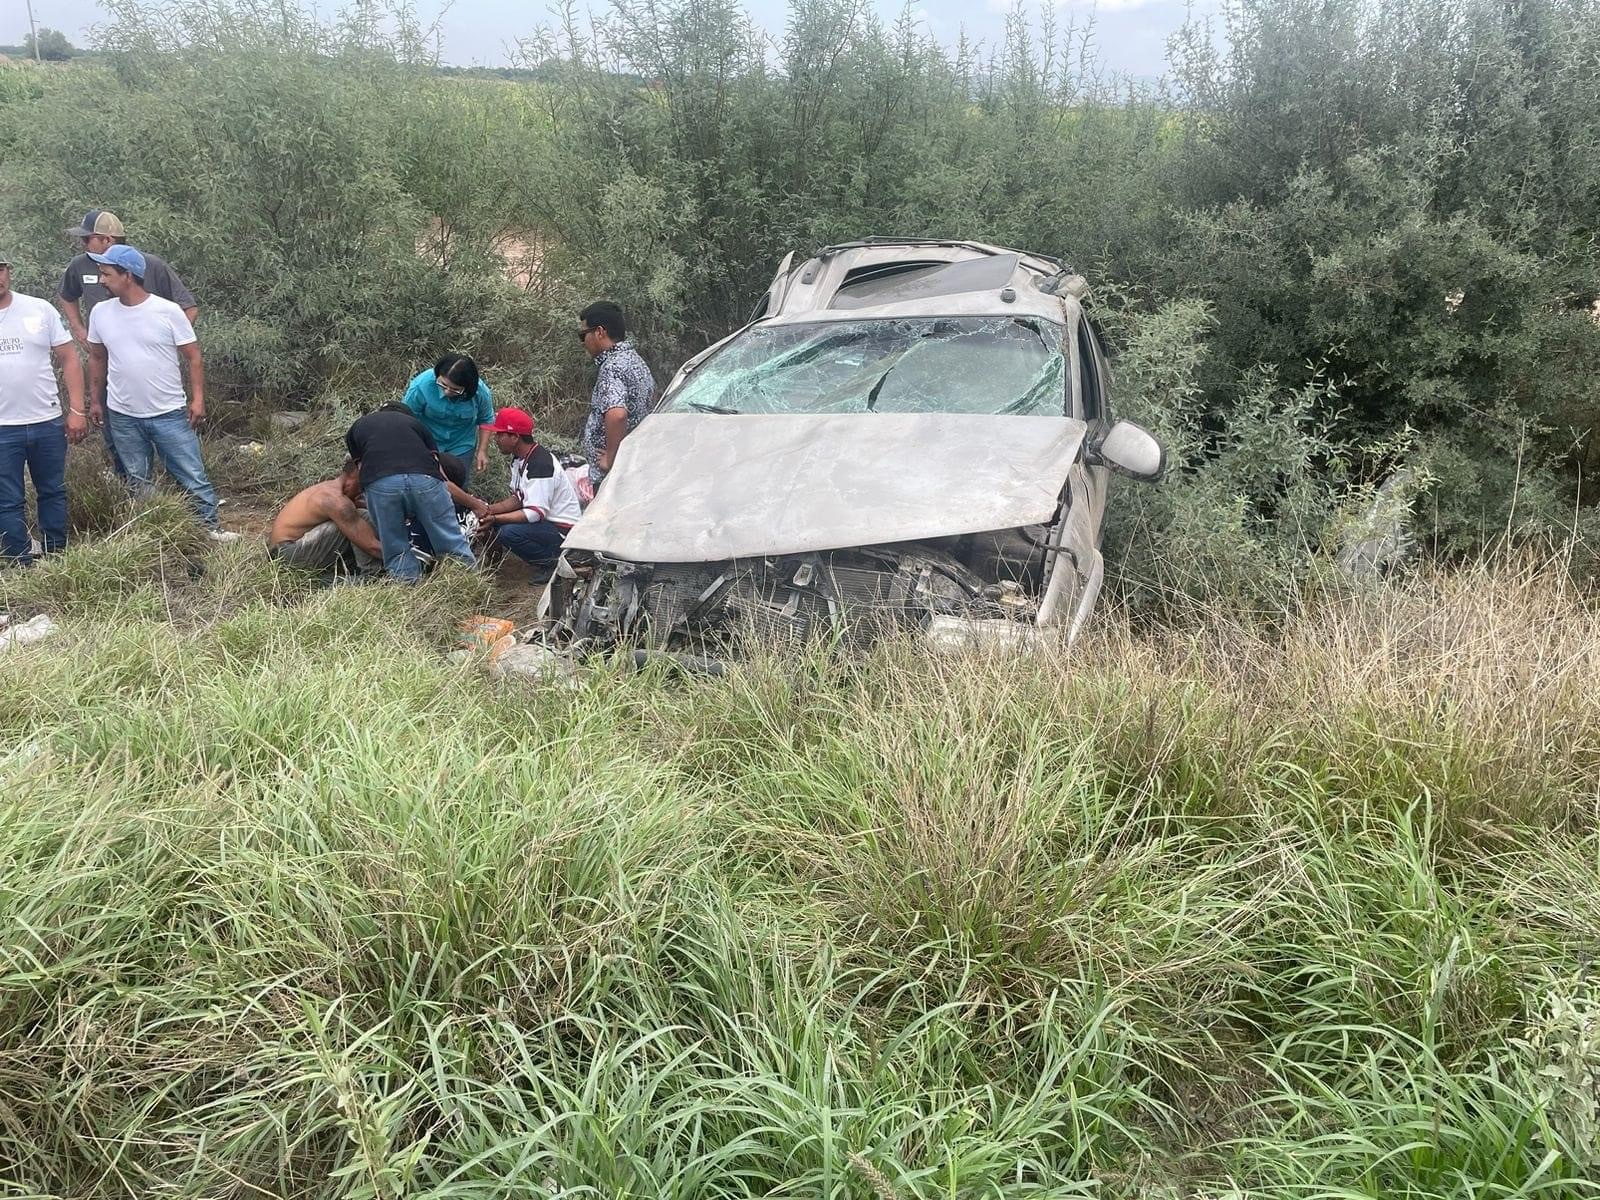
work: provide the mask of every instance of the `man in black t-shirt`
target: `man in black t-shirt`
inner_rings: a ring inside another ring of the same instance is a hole
[[[99,281],[100,264],[92,260],[92,254],[105,254],[110,246],[127,243],[124,227],[116,215],[96,208],[88,212],[79,226],[67,231],[68,235],[79,239],[83,249],[67,266],[56,299],[77,342],[86,346],[88,320],[93,307],[111,296]],[[199,311],[196,299],[175,271],[159,257],[141,248],[145,261],[144,288],[152,294],[176,302],[193,325]]]
[[[423,531],[435,553],[457,558],[471,567],[477,562],[457,523],[451,498],[441,474],[437,446],[430,432],[403,405],[391,403],[357,420],[345,435],[348,454],[360,463],[359,481],[367,503],[368,513],[379,535],[386,573],[405,582],[417,582],[423,570],[409,535],[408,522]]]

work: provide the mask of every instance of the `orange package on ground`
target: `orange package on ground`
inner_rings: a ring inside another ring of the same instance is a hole
[[[485,650],[491,661],[514,642],[514,623],[508,620],[481,615],[475,615],[461,622],[461,641],[470,648]]]

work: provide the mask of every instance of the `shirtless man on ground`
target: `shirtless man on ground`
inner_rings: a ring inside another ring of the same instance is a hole
[[[364,510],[356,506],[363,496],[359,482],[359,462],[347,459],[339,476],[308,487],[293,497],[274,519],[269,535],[269,556],[291,566],[311,570],[374,573],[381,570],[382,554],[379,538]]]

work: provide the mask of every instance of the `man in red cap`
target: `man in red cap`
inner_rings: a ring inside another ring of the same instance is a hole
[[[567,533],[582,513],[579,502],[569,476],[552,454],[534,439],[534,417],[519,408],[498,408],[494,422],[488,425],[497,449],[511,460],[510,497],[489,506],[480,517],[479,534],[486,539],[486,549],[501,547],[530,563],[534,583],[548,582]]]

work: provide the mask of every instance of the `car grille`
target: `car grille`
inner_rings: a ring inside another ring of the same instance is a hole
[[[726,563],[713,566],[663,564],[654,568],[641,593],[640,623],[651,643],[663,647],[671,637],[746,636],[765,644],[799,644],[814,638],[838,636],[853,644],[867,644],[900,627],[920,626],[931,612],[966,602],[969,596],[947,571],[932,571],[929,557],[842,550],[831,555],[806,555],[771,561]]]

